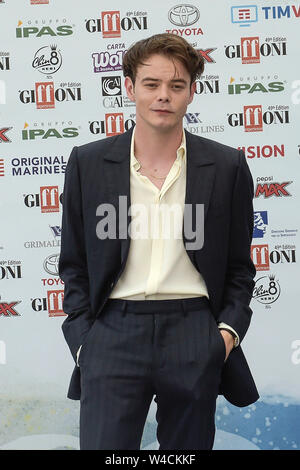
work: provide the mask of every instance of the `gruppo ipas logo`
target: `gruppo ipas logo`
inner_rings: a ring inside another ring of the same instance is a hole
[[[42,37],[45,36],[60,36],[58,37],[73,35],[73,25],[68,25],[66,19],[58,20],[59,19],[53,20],[52,19],[48,21],[51,25],[46,25],[43,19],[41,22],[42,26],[38,25],[38,20],[30,20],[27,22],[28,26],[23,26],[23,21],[19,20],[17,25],[16,32],[16,38]],[[35,26],[32,25],[35,24]]]

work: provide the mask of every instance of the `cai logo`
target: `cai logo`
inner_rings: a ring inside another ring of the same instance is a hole
[[[254,221],[253,238],[263,238],[266,233],[268,225],[268,212],[266,211],[255,211],[254,214]]]
[[[263,276],[257,279],[254,286],[252,298],[262,304],[271,304],[275,302],[279,298],[281,291],[280,285],[274,274],[270,275]]]
[[[263,244],[265,245],[252,245],[251,248],[251,257],[257,271],[262,271],[269,270],[269,249],[267,244]]]
[[[62,56],[60,50],[57,49],[57,45],[53,45],[47,46],[43,46],[42,48],[38,49],[33,58],[32,67],[37,70],[41,73],[49,75],[57,72],[61,68],[62,62]]]
[[[176,26],[180,26],[183,27],[192,25],[198,21],[200,17],[200,12],[195,6],[187,4],[184,4],[175,6],[169,10],[168,14],[168,18],[170,22]]]
[[[20,316],[20,315],[15,308],[15,306],[19,304],[22,301],[13,301],[9,302],[0,302],[0,317],[16,317]]]
[[[121,95],[122,90],[121,89],[121,77],[119,76],[105,76],[107,77],[102,77],[102,95],[105,96],[114,96]]]
[[[248,27],[251,23],[259,21],[258,20],[258,15],[257,6],[255,5],[242,5],[238,6],[232,6],[231,9],[231,22],[239,24],[239,26],[244,27]]]
[[[262,132],[264,124],[266,125],[287,124],[289,123],[289,107],[282,105],[276,106],[278,105],[269,106],[267,111],[263,111],[262,105],[248,105],[243,107],[243,113],[236,113],[228,114],[228,122],[231,127],[235,127],[242,126],[245,132]]]

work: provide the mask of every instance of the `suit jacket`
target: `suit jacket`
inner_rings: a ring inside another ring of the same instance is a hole
[[[130,147],[132,130],[123,134],[90,143],[73,149],[67,165],[63,197],[62,233],[59,273],[65,285],[64,302],[64,312],[68,315],[61,327],[75,362],[77,349],[83,343],[95,319],[99,316],[114,286],[117,282],[125,266],[131,238],[99,239],[96,234],[96,226],[100,219],[95,213],[99,204],[110,203],[116,208],[117,227],[122,224],[119,214],[119,195],[127,197],[127,227],[131,221],[128,212],[130,204]],[[192,241],[185,238],[184,223],[182,232],[184,245],[193,264],[202,275],[206,283],[212,312],[217,322],[223,321],[234,328],[242,341],[249,326],[252,312],[249,306],[254,285],[255,269],[250,256],[250,249],[253,227],[253,181],[243,152],[208,139],[186,132],[187,168],[185,204],[204,204],[204,246],[200,249],[187,249],[186,244]],[[228,401],[237,406],[246,406],[258,399],[259,395],[241,347],[239,346],[232,351],[223,367],[220,391]],[[80,399],[80,368],[75,365],[67,397],[74,399]]]

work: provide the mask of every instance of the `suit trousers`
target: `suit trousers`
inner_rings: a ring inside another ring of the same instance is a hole
[[[100,315],[94,322],[85,339],[80,352],[79,363],[81,375],[80,434],[80,450],[135,450],[140,449],[144,426],[153,397],[156,402],[157,438],[160,450],[212,450],[215,433],[215,416],[216,402],[226,351],[224,342],[205,296],[184,299],[158,300],[141,300],[109,299]]]

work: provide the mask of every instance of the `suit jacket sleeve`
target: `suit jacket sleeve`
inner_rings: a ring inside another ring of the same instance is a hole
[[[239,162],[233,192],[231,210],[231,220],[229,250],[227,268],[222,306],[218,321],[226,323],[232,327],[238,334],[241,341],[245,335],[250,323],[252,311],[249,305],[251,300],[254,286],[254,278],[256,271],[251,258],[251,244],[253,232],[253,196],[254,194],[252,177],[243,152],[239,151]]]
[[[77,147],[74,147],[69,158],[66,170],[63,197],[62,233],[61,238],[61,249],[59,263],[59,274],[64,283],[64,311],[68,316],[62,324],[62,330],[71,352],[74,359],[76,362],[76,353],[79,347],[83,342],[85,336],[93,323],[91,312],[89,293],[89,281],[86,257],[84,232],[81,197],[81,187],[77,153]]]

